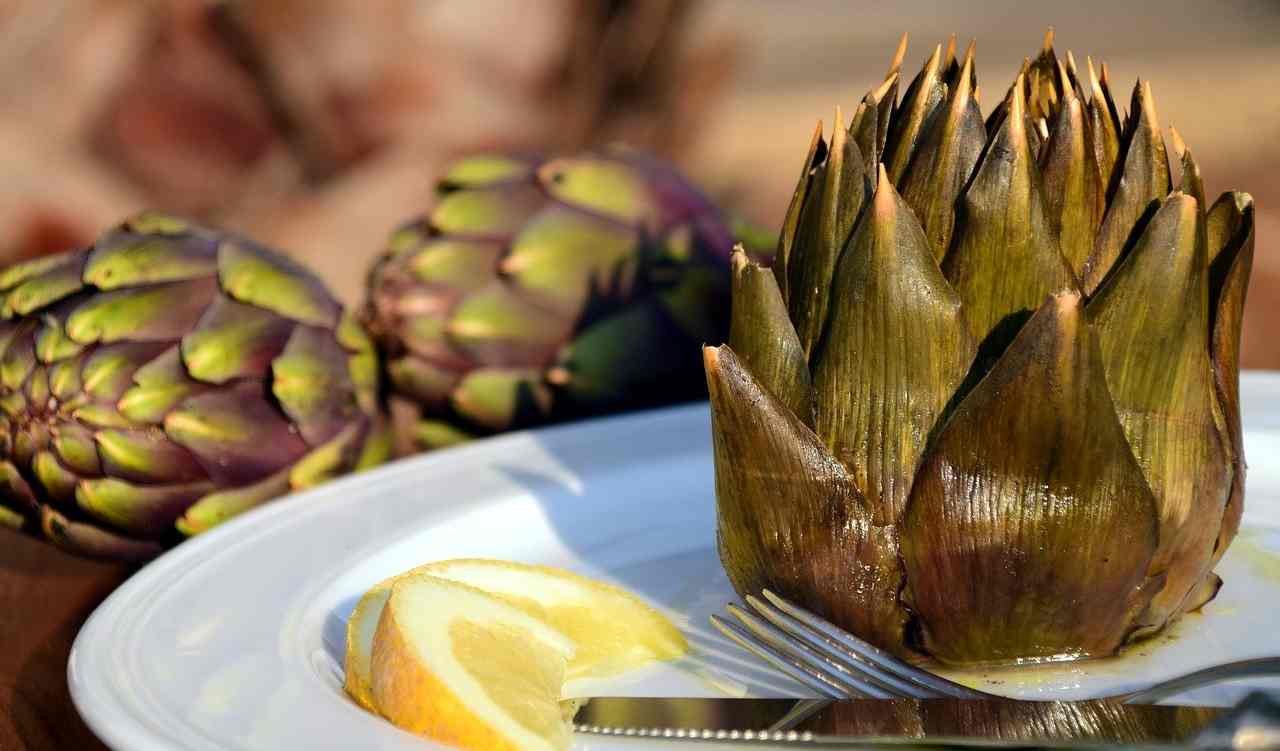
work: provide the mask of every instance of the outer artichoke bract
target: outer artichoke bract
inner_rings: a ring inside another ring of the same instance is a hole
[[[440,184],[438,202],[428,214],[393,235],[390,251],[371,272],[367,321],[385,354],[391,389],[420,407],[415,439],[421,448],[439,447],[480,435],[575,417],[697,398],[706,393],[696,348],[703,342],[724,340],[728,325],[728,259],[733,239],[715,208],[671,168],[632,151],[615,148],[552,160],[490,155],[467,158],[453,165]]]
[[[971,47],[961,62],[938,49],[897,102],[900,51],[885,83],[863,100],[847,129],[839,116],[829,143],[816,133],[788,212],[772,270],[735,255],[730,345],[704,350],[712,407],[721,558],[735,587],[745,595],[770,586],[896,653],[967,663],[1109,655],[1133,639],[1153,633],[1213,598],[1221,581],[1210,571],[1236,533],[1242,508],[1244,476],[1238,397],[1238,343],[1253,242],[1253,199],[1233,192],[1207,205],[1197,165],[1175,133],[1182,182],[1174,188],[1148,85],[1138,83],[1128,117],[1121,122],[1104,73],[1082,80],[1071,55],[1062,64],[1048,42],[988,119],[979,110]]]
[[[277,496],[383,460],[390,444],[378,415],[376,354],[363,328],[333,299],[319,280],[294,263],[247,240],[147,213],[105,234],[91,248],[10,267],[0,273],[0,509],[9,524],[38,531],[59,545],[84,554],[133,559],[149,558],[170,544]]]

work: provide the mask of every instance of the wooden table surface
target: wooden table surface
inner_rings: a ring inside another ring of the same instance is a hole
[[[0,749],[7,751],[36,751],[57,750],[94,751],[106,748],[92,734],[77,713],[71,701],[66,679],[67,659],[76,634],[93,609],[135,569],[124,564],[93,561],[69,555],[47,544],[0,528]]]

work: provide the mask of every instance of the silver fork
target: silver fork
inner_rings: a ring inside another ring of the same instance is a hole
[[[859,698],[916,698],[1003,699],[1007,698],[973,689],[914,666],[870,644],[766,589],[762,599],[749,595],[746,600],[750,610],[731,604],[727,608],[739,625],[712,614],[711,624],[727,637],[776,668],[832,700]],[[1104,697],[1118,703],[1154,703],[1187,690],[1217,682],[1251,676],[1280,675],[1280,657],[1263,657],[1216,665],[1154,684],[1145,689]],[[815,711],[827,702],[816,700],[796,709]]]

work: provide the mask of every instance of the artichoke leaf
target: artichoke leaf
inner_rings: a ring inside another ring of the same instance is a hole
[[[346,426],[354,425],[353,419],[358,414],[353,383],[348,367],[348,355],[330,331],[308,326],[297,326],[283,350],[271,363],[271,390],[283,409],[309,446],[316,447],[328,441]]]
[[[153,360],[163,354],[169,347],[165,342],[123,342],[95,347],[85,359],[80,375],[82,390],[93,399],[114,402],[122,397],[134,382],[135,374]]]
[[[749,261],[740,245],[731,256],[732,284],[732,313],[728,343],[759,382],[805,423],[813,426],[813,395],[811,377],[803,348],[792,324],[774,276],[769,271]]]
[[[1091,58],[1086,58],[1091,93],[1087,111],[1091,143],[1103,186],[1105,190],[1111,186],[1120,154],[1120,130],[1116,107],[1109,84],[1105,78],[1100,79],[1096,72]]]
[[[516,287],[498,279],[479,291],[464,298],[453,311],[445,326],[445,335],[479,364],[495,366],[517,365],[546,359],[567,336],[574,321],[536,304]]]
[[[1160,513],[1160,544],[1151,573],[1164,575],[1164,584],[1153,600],[1143,626],[1161,627],[1208,569],[1230,487],[1230,462],[1225,437],[1220,434],[1214,412],[1216,398],[1210,361],[1207,258],[1195,199],[1177,191],[1165,200],[1133,248],[1087,307],[1088,317],[1098,336],[1108,384],[1119,419],[1157,502]]]
[[[533,166],[530,162],[502,155],[488,154],[478,154],[461,159],[454,163],[441,179],[439,188],[443,191],[482,187],[504,182],[527,179],[533,176]]]
[[[530,369],[479,368],[465,375],[451,395],[451,407],[472,423],[494,431],[507,430],[516,425],[533,421],[547,414],[551,406],[551,393],[540,372]]]
[[[330,328],[337,326],[341,306],[331,297],[322,281],[306,268],[284,256],[251,246],[248,242],[223,241],[218,250],[218,281],[223,291],[236,301],[268,310],[286,318],[303,323]]]
[[[94,436],[94,432],[72,421],[59,421],[52,429],[51,445],[60,462],[79,475],[87,477],[99,476],[102,472],[102,466]]]
[[[1038,167],[1027,135],[1023,86],[1021,79],[1011,88],[1007,105],[1007,114],[979,163],[976,174],[961,199],[952,246],[941,269],[962,298],[972,338],[980,343],[1009,316],[1037,308],[1048,294],[1077,289],[1074,274],[1061,254],[1055,233],[1051,231],[1043,197]]]
[[[1051,229],[1058,238],[1061,252],[1076,275],[1080,274],[1092,251],[1105,206],[1105,188],[1089,138],[1084,107],[1071,88],[1063,93],[1063,99],[1042,158],[1043,193]]]
[[[634,166],[621,159],[596,157],[565,157],[548,161],[537,169],[537,177],[540,187],[553,197],[561,202],[590,211],[628,225],[645,227],[655,231],[660,209],[644,175]]]
[[[813,359],[817,435],[846,468],[867,499],[876,524],[894,523],[901,516],[917,466],[931,431],[968,371],[976,350],[962,315],[961,299],[940,272],[928,240],[908,205],[895,191],[882,165],[872,206],[864,212],[839,263],[832,289],[841,304],[833,308],[822,344]]]
[[[768,588],[895,653],[904,654],[903,632],[907,617],[896,597],[903,577],[898,559],[896,528],[873,526],[869,508],[845,468],[830,454],[814,432],[755,380],[729,346],[703,348],[711,405],[718,519],[717,538],[721,561],[736,590],[744,597]]]
[[[1243,510],[1246,467],[1240,412],[1239,379],[1240,337],[1247,289],[1254,257],[1254,210],[1252,197],[1243,193],[1227,193],[1216,202],[1209,215],[1209,250],[1214,256],[1210,269],[1210,294],[1213,323],[1211,347],[1215,391],[1223,413],[1233,472],[1231,489],[1213,553],[1212,564],[1216,565],[1237,533]]]
[[[179,338],[193,327],[217,294],[217,282],[207,277],[197,279],[121,289],[99,293],[78,306],[67,318],[66,333],[73,341],[83,344],[116,342],[125,340],[170,341]]]
[[[306,489],[324,482],[337,476],[355,463],[356,454],[361,448],[359,440],[367,427],[359,422],[349,422],[326,443],[318,446],[299,460],[290,471],[289,479],[290,487],[296,490]]]
[[[84,280],[98,288],[105,290],[123,287],[191,279],[213,275],[217,269],[217,252],[212,242],[196,237],[150,236],[118,231],[95,243],[84,267]]]
[[[141,562],[155,557],[164,550],[162,543],[150,540],[142,540],[108,531],[92,524],[72,520],[48,506],[41,506],[40,511],[40,529],[47,540],[66,550],[88,556]]]
[[[188,507],[174,525],[182,534],[189,536],[205,531],[238,514],[288,493],[291,467],[287,467],[252,484],[236,486],[204,495]]]
[[[32,276],[4,294],[3,298],[3,317],[8,318],[25,315],[74,294],[85,287],[82,276],[85,260],[83,252],[59,257],[62,262],[38,275]]]
[[[134,372],[132,378],[134,384],[119,399],[117,407],[121,414],[132,422],[155,424],[160,424],[166,414],[184,398],[207,387],[192,379],[183,363],[180,345],[175,345],[157,356]]]
[[[619,266],[638,261],[637,233],[629,227],[566,207],[552,205],[533,216],[514,239],[507,254],[498,264],[499,270],[521,288],[574,313],[593,288],[608,288]],[[483,279],[486,273],[477,268],[471,277]]]
[[[941,263],[950,244],[954,226],[956,201],[969,180],[982,152],[986,137],[985,127],[979,107],[972,95],[973,51],[972,45],[964,59],[957,86],[950,91],[948,98],[926,126],[921,142],[901,180],[896,183],[903,199],[912,209],[922,225],[931,245],[936,262]]]
[[[798,183],[786,212],[780,233],[772,267],[780,290],[785,301],[787,298],[788,260],[791,256],[803,208],[811,192],[815,169],[826,161],[827,147],[822,135],[823,127],[822,122],[818,121],[811,140]]]
[[[195,327],[181,339],[182,359],[188,373],[197,381],[219,385],[238,378],[260,378],[267,373],[274,359],[284,347],[296,325],[295,321],[264,308],[242,303],[220,295],[209,308]]]
[[[69,502],[75,498],[76,486],[79,479],[76,475],[60,463],[56,456],[51,451],[40,451],[34,454],[31,464],[35,476],[49,498],[59,502]]]
[[[205,479],[206,475],[199,463],[189,451],[169,440],[162,429],[153,427],[141,430],[102,430],[95,433],[94,438],[105,474],[138,483],[179,483]]]
[[[83,262],[83,250],[74,250],[61,253],[37,257],[29,260],[9,265],[0,270],[0,292],[6,292],[12,290],[28,280],[53,272],[67,265],[81,266]],[[11,316],[5,315],[6,320]]]
[[[893,113],[881,162],[888,167],[888,172],[896,186],[906,171],[916,149],[926,124],[935,110],[942,105],[946,95],[946,85],[940,80],[942,47],[938,45],[920,72],[907,88],[902,100]]]
[[[862,156],[842,125],[843,117],[838,107],[835,118],[836,123],[827,160],[821,171],[821,184],[806,202],[796,237],[796,245],[788,262],[788,304],[790,317],[806,353],[811,356],[823,328],[830,303],[830,287],[836,261],[862,208],[864,201],[870,190]]]
[[[1144,218],[1152,212],[1171,190],[1171,180],[1167,154],[1162,136],[1149,83],[1139,81],[1134,91],[1129,119],[1123,141],[1123,151],[1116,166],[1117,174],[1108,190],[1108,205],[1091,255],[1085,266],[1082,281],[1084,291],[1091,295],[1096,292],[1141,231]]]
[[[176,484],[156,485],[135,484],[118,478],[103,478],[82,481],[77,488],[76,499],[80,508],[94,517],[131,534],[147,537],[158,537],[172,529],[174,523],[192,502],[211,491],[214,485],[206,481]]]
[[[309,450],[295,427],[283,418],[278,408],[269,402],[261,383],[244,382],[187,398],[165,417],[164,428],[170,439],[190,450],[200,461],[211,478],[221,487],[237,486],[256,481],[291,465]]]
[[[1024,326],[984,379],[963,399],[938,434],[916,477],[902,526],[902,554],[908,580],[903,599],[919,615],[923,644],[929,653],[948,663],[1111,655],[1119,649],[1151,594],[1141,588],[1157,545],[1157,508],[1112,407],[1097,339],[1087,323],[1079,294],[1067,293],[1050,297]]]

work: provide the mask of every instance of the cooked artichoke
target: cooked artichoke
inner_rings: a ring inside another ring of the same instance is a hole
[[[1247,193],[1227,193],[1208,206],[1196,163],[1175,132],[1182,181],[1174,190],[1149,86],[1140,81],[1123,122],[1110,92],[1107,70],[1083,80],[1070,53],[1062,64],[1047,41],[985,123],[978,105],[972,46],[961,61],[937,48],[899,102],[896,95],[905,39],[884,83],[864,98],[847,129],[839,113],[829,142],[818,126],[785,220],[772,270],[735,254],[730,344],[704,350],[712,407],[720,554],[731,581],[743,595],[770,587],[895,653],[959,664],[1101,656],[1161,629],[1213,597],[1221,583],[1212,569],[1236,533],[1242,509],[1244,477],[1238,398],[1238,336],[1252,258],[1253,205]]]

